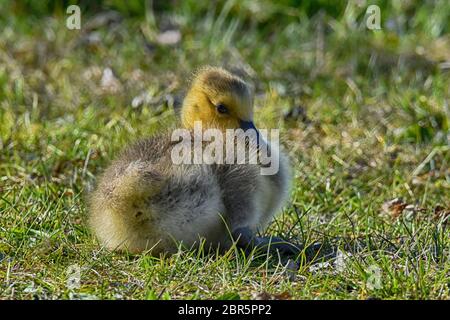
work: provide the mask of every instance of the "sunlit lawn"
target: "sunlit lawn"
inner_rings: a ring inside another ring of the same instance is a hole
[[[450,211],[450,64],[450,3],[442,0],[425,6],[413,1],[404,6],[382,5],[382,30],[368,31],[363,20],[366,7],[351,2],[345,7],[321,11],[305,6],[299,9],[264,1],[224,2],[224,6],[185,0],[175,8],[145,9],[137,16],[116,5],[114,14],[83,13],[81,31],[65,28],[65,11],[59,11],[52,17],[38,13],[26,16],[27,8],[6,0],[0,6],[0,299],[100,298],[105,299],[230,299],[263,297],[305,299],[355,299],[378,298],[449,299],[450,253],[449,215]],[[223,256],[183,250],[173,256],[155,258],[144,254],[134,256],[104,251],[86,227],[85,197],[95,182],[95,178],[122,147],[139,138],[162,130],[177,122],[179,106],[193,70],[205,64],[220,65],[239,72],[256,86],[256,123],[263,128],[280,128],[282,140],[295,168],[294,186],[289,203],[266,232],[305,243],[298,273],[294,274],[263,254],[247,257],[233,249]],[[167,29],[174,30],[179,39],[168,39]],[[71,282],[79,269],[80,281]]]

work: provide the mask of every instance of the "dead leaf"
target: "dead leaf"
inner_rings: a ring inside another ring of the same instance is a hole
[[[402,198],[395,198],[384,203],[382,206],[383,211],[390,217],[394,219],[397,219],[401,217],[405,218],[407,220],[412,220],[418,216],[418,214],[427,212],[426,209],[414,204],[409,204],[403,201]]]
[[[446,209],[445,207],[439,205],[434,208],[434,218],[437,220],[443,219],[444,220],[450,217],[450,209]]]
[[[403,210],[409,205],[405,204],[401,198],[396,198],[385,202],[382,206],[382,210],[391,217],[395,219],[399,218],[403,212]]]
[[[276,300],[288,300],[292,299],[292,297],[290,293],[286,291],[280,294],[274,294],[273,296],[275,301]]]

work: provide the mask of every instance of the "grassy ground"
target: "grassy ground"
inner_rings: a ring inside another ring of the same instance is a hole
[[[28,2],[2,1],[0,9],[0,297],[4,299],[100,298],[105,299],[234,299],[238,298],[353,299],[379,298],[424,299],[450,299],[450,132],[450,72],[449,1],[413,2],[381,2],[382,30],[372,31],[365,27],[364,15],[367,4],[360,0],[336,8],[323,1],[294,8],[286,0],[283,4],[225,1],[217,5],[187,1],[153,11],[133,0],[123,8],[118,1],[106,1],[101,8],[116,10],[116,14],[96,15],[95,8],[82,15],[82,30],[67,30],[64,9]],[[177,109],[191,71],[205,63],[243,70],[256,87],[257,126],[282,129],[282,138],[295,166],[295,180],[289,203],[266,232],[294,239],[322,248],[314,260],[310,248],[302,253],[300,269],[295,275],[264,255],[245,256],[234,250],[220,256],[184,251],[170,257],[131,256],[103,251],[85,225],[86,210],[84,197],[95,182],[95,177],[126,143],[161,130],[177,120]],[[167,45],[167,28],[176,29],[182,37]],[[108,67],[114,76],[108,77]]]

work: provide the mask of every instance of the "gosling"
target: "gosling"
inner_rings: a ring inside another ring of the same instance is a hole
[[[256,233],[263,230],[283,205],[289,192],[291,177],[289,163],[277,146],[269,145],[272,152],[279,152],[279,171],[272,175],[261,175],[261,163],[253,164],[174,164],[171,157],[173,148],[183,142],[173,142],[169,131],[139,141],[124,150],[111,164],[100,177],[96,188],[89,196],[89,225],[103,246],[111,250],[122,250],[133,253],[147,251],[154,255],[177,252],[180,244],[193,248],[201,243],[226,250],[234,243],[245,249],[267,246],[291,254],[299,248],[278,238],[256,237]],[[181,109],[181,125],[193,135],[195,123],[201,123],[203,129],[232,129],[255,130],[257,139],[245,144],[254,155],[263,141],[253,123],[253,94],[248,84],[239,77],[221,68],[205,66],[196,73]]]

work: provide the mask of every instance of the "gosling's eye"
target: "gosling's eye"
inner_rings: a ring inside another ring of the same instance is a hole
[[[228,111],[227,107],[222,104],[218,104],[216,107],[218,112],[222,114],[224,114],[228,113]]]

